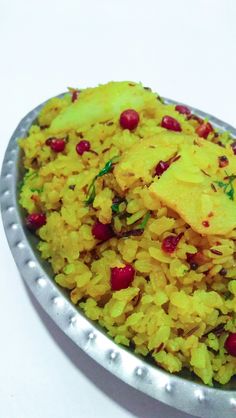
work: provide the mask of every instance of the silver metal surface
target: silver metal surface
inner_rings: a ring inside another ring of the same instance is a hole
[[[144,359],[134,354],[129,350],[116,344],[94,323],[88,320],[81,311],[76,308],[70,301],[65,291],[57,286],[53,281],[51,268],[48,263],[42,261],[36,249],[37,239],[25,229],[23,219],[24,214],[18,203],[18,185],[23,175],[23,169],[21,161],[21,154],[17,144],[18,138],[26,136],[29,128],[36,119],[42,104],[25,116],[16,129],[12,136],[6,151],[2,167],[0,195],[3,223],[10,248],[21,275],[41,305],[54,321],[78,346],[99,363],[112,373],[130,385],[156,399],[181,410],[199,417],[214,418],[236,418],[236,380],[232,380],[229,384],[223,387],[211,388],[205,386],[195,377],[188,372],[184,372],[179,375],[171,375]],[[208,117],[211,123],[217,128],[231,131],[232,135],[236,137],[236,131],[233,127],[192,107],[192,111],[203,118]],[[165,99],[165,103],[176,103],[171,100]]]

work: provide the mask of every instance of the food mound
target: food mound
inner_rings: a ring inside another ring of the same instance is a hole
[[[99,323],[117,343],[133,347],[136,353],[153,358],[156,364],[172,373],[188,368],[201,378],[205,384],[212,385],[214,380],[226,384],[236,372],[236,265],[234,255],[236,251],[236,143],[228,132],[217,132],[209,122],[193,114],[185,105],[166,105],[159,96],[140,84],[129,82],[111,82],[105,85],[83,90],[72,89],[62,97],[49,100],[40,112],[37,122],[31,127],[28,136],[19,140],[26,172],[21,186],[20,203],[27,211],[26,226],[40,238],[38,248],[43,259],[48,259],[55,274],[55,282],[68,290],[72,301],[82,309],[87,317]]]

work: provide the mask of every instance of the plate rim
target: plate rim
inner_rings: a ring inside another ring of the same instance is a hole
[[[0,196],[2,219],[7,239],[14,259],[20,273],[29,288],[42,307],[66,335],[78,346],[97,362],[124,382],[157,400],[183,411],[200,417],[217,418],[224,416],[235,418],[236,408],[236,392],[232,390],[227,390],[209,387],[204,385],[167,372],[146,362],[125,348],[118,345],[99,329],[88,319],[78,311],[74,305],[67,299],[46,272],[38,261],[30,244],[27,239],[20,217],[17,201],[17,182],[18,164],[20,152],[17,142],[19,138],[25,136],[33,122],[37,117],[40,110],[50,99],[48,99],[28,113],[20,122],[12,135],[7,147],[3,161],[1,173]],[[211,115],[188,105],[191,111],[201,117],[206,118],[217,128],[229,131],[236,137],[236,129],[232,126]],[[174,100],[163,98],[166,104],[175,104],[180,103]],[[65,93],[63,93],[55,97],[63,97]]]

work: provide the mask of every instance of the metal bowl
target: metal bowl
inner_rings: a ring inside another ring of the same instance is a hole
[[[37,240],[25,227],[23,222],[24,212],[20,207],[18,201],[18,185],[22,178],[24,171],[22,164],[22,155],[17,143],[18,138],[26,136],[30,127],[36,120],[43,103],[26,115],[19,124],[12,136],[8,145],[3,163],[1,177],[0,197],[3,222],[9,245],[18,268],[23,278],[43,308],[60,328],[84,351],[105,368],[128,384],[158,400],[181,410],[199,417],[214,418],[222,418],[222,416],[235,418],[236,410],[236,378],[232,379],[228,385],[222,386],[218,385],[213,388],[203,385],[198,378],[189,372],[185,371],[177,375],[172,375],[157,367],[151,361],[136,355],[130,350],[118,345],[94,322],[87,319],[82,312],[71,303],[67,293],[54,282],[51,268],[49,264],[41,259],[39,253],[36,248]],[[217,128],[230,131],[236,137],[236,131],[233,127],[214,117],[191,107],[193,112],[203,118],[209,118],[210,122]],[[167,104],[175,104],[176,102],[168,99],[164,99]]]

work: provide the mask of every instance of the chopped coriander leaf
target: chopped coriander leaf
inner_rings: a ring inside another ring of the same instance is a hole
[[[119,213],[119,204],[118,203],[116,204],[112,204],[112,206],[111,207],[113,212],[118,213]]]
[[[222,188],[224,192],[229,198],[230,200],[234,200],[234,193],[235,193],[234,189],[233,182],[236,178],[236,175],[232,174],[233,175],[228,175],[226,171],[225,170],[226,175],[227,176],[223,179],[227,181],[228,182],[217,181],[213,182],[218,185],[218,187]]]
[[[146,226],[149,219],[151,215],[150,212],[147,212],[142,221],[138,226],[137,229],[145,229]]]
[[[115,156],[110,160],[105,164],[105,165],[94,178],[92,182],[89,187],[87,195],[87,199],[85,201],[86,206],[87,206],[93,203],[94,200],[96,195],[95,183],[97,179],[110,172],[113,168],[113,164],[117,162],[119,160],[119,156]]]

